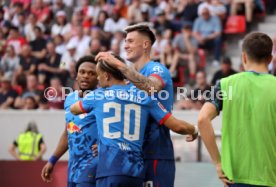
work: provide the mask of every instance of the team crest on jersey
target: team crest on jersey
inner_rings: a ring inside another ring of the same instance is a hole
[[[87,115],[87,113],[82,113],[84,114],[80,114],[79,117],[80,119],[84,119]]]
[[[162,110],[163,111],[166,113],[168,112],[163,105],[159,102],[158,101],[158,105]]]
[[[163,69],[159,66],[154,66],[153,69],[153,71],[160,74],[163,73]]]

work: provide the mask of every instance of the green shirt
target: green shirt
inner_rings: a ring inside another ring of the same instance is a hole
[[[226,92],[228,97],[223,97],[222,136],[222,149],[221,153],[222,157],[222,168],[228,178],[236,183],[242,183],[255,185],[276,186],[276,79],[274,76],[267,74],[260,74],[253,72],[243,72],[221,80],[221,91]]]

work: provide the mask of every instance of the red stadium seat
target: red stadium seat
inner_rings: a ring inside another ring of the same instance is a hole
[[[204,49],[198,49],[199,61],[198,68],[200,69],[204,69],[206,65],[206,55]]]
[[[246,32],[246,23],[245,16],[236,15],[234,16],[229,16],[226,23],[224,31],[225,34],[237,34]]]
[[[178,68],[177,78],[178,80],[177,82],[173,82],[173,86],[176,87],[180,87],[184,86],[185,82],[185,68],[184,66],[181,66],[179,67]]]

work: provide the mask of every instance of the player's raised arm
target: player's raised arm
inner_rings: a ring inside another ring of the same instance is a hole
[[[163,86],[162,80],[158,79],[157,77],[151,76],[147,77],[141,74],[132,67],[127,66],[126,64],[122,62],[118,59],[114,57],[115,56],[108,52],[101,52],[96,56],[96,60],[103,60],[106,62],[107,62],[114,67],[118,68],[128,80],[132,82],[136,87],[142,90],[145,90],[150,96],[153,92],[150,90],[156,90],[157,92],[161,90],[162,90]]]

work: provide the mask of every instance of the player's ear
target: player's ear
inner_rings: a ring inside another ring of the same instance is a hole
[[[148,40],[144,40],[143,45],[143,49],[145,50],[149,47],[150,43],[150,41]]]
[[[241,59],[242,57],[242,61],[244,68],[247,64],[247,56],[245,52],[242,52]]]

